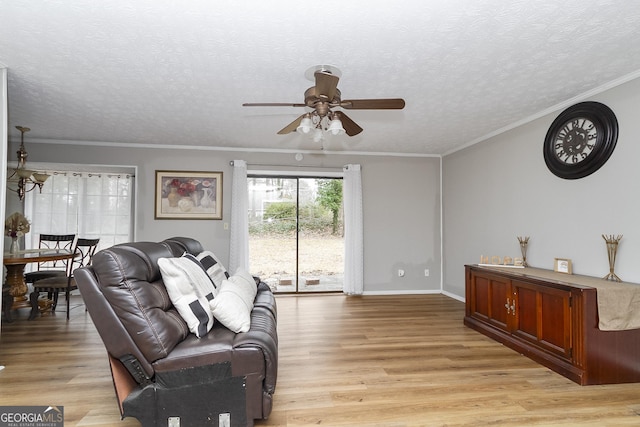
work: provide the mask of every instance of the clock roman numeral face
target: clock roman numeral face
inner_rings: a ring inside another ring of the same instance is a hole
[[[558,159],[567,164],[576,164],[582,162],[590,155],[594,148],[597,138],[597,130],[594,124],[588,119],[578,117],[566,122],[561,129],[557,132],[554,144],[555,153]]]

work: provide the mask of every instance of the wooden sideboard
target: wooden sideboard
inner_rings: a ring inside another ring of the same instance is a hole
[[[581,276],[569,275],[531,268],[518,269],[465,265],[466,309],[464,324],[496,340],[581,385],[640,382],[640,329],[605,331],[599,329],[597,291],[595,287],[581,283]]]

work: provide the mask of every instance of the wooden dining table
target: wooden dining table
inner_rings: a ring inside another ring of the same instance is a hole
[[[37,262],[37,263],[70,259],[73,257],[73,253],[67,249],[43,249],[31,249],[19,251],[15,253],[4,252],[3,257],[3,263],[7,271],[5,284],[3,287],[3,294],[2,309],[5,317],[5,321],[10,322],[13,320],[11,316],[12,311],[22,308],[31,308],[32,306],[27,295],[28,289],[24,276],[25,268],[27,264]]]

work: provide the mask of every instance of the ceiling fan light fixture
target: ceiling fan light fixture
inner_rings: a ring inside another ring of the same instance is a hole
[[[322,129],[318,128],[315,129],[313,136],[313,141],[317,143],[317,142],[321,142],[324,138]]]
[[[331,135],[341,135],[345,133],[345,129],[344,129],[341,121],[336,115],[330,122],[327,130],[333,134]]]
[[[401,98],[356,99],[342,100],[341,92],[337,87],[341,74],[340,70],[333,66],[327,65],[320,65],[309,68],[304,75],[315,84],[304,92],[304,103],[243,103],[242,106],[253,107],[263,106],[280,107],[306,107],[308,111],[276,133],[280,135],[288,134],[295,131],[304,134],[317,141],[324,139],[321,132],[329,132],[335,136],[345,134],[351,137],[359,134],[363,129],[344,113],[331,111],[334,107],[338,107],[350,110],[383,110],[387,109],[398,110],[405,108],[405,101]],[[320,129],[321,133],[319,134],[312,129]]]
[[[309,115],[307,114],[301,121],[299,125],[296,130],[296,131],[301,133],[308,134],[311,130],[313,127],[313,123]]]

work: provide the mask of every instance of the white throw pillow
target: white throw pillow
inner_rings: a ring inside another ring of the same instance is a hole
[[[186,271],[189,276],[197,294],[206,296],[208,301],[212,300],[217,292],[216,285],[196,256],[185,252],[182,257],[180,262],[187,259],[193,263],[191,264],[185,262]]]
[[[223,281],[229,278],[229,274],[224,266],[215,255],[213,252],[205,250],[198,255],[197,258],[213,281],[214,285],[216,289],[220,287]]]
[[[247,332],[250,327],[250,317],[257,291],[257,286],[252,276],[244,270],[239,268],[234,275],[228,279],[223,281],[215,298],[210,301],[211,311],[216,319],[233,332]]]
[[[214,319],[209,306],[209,301],[214,298],[213,291],[213,285],[210,278],[195,257],[189,255],[177,258],[159,258],[158,263],[168,295],[178,312],[188,325],[190,331],[200,338],[210,331],[214,323]]]

